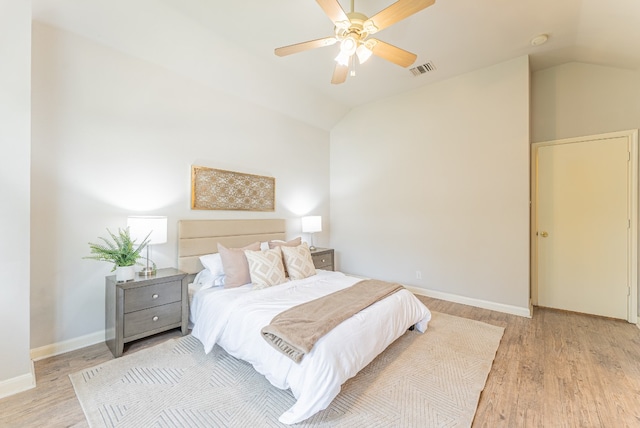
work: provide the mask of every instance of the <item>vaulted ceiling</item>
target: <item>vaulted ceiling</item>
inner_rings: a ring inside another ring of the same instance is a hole
[[[436,0],[435,4],[377,33],[376,38],[417,54],[415,65],[431,62],[436,70],[417,76],[403,68],[375,56],[356,68],[356,76],[337,86],[330,83],[339,46],[334,45],[283,57],[274,56],[274,48],[333,35],[334,26],[315,0],[251,0],[247,1],[193,0],[33,0],[34,20],[58,27],[167,68],[223,91],[231,92],[324,129],[330,129],[350,108],[523,55],[529,55],[532,71],[574,61],[640,71],[640,0]],[[390,5],[394,0],[355,0],[355,10],[370,16]],[[531,38],[546,33],[549,38],[545,44],[532,47]],[[343,9],[348,12],[351,6],[350,0],[340,0]]]

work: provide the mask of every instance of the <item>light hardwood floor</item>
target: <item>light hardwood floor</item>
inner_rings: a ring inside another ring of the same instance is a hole
[[[540,308],[535,309],[533,319],[529,319],[428,298],[419,297],[433,310],[505,327],[505,332],[479,403],[473,427],[640,427],[640,328],[625,322]],[[68,377],[69,374],[114,358],[104,344],[97,344],[86,348],[36,362],[37,388],[0,400],[0,427],[87,427],[84,416]],[[125,348],[125,355],[180,335],[179,330],[175,330],[133,343]]]

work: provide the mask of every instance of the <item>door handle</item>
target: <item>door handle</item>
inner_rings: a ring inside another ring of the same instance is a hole
[[[541,233],[540,231],[540,236],[544,238],[548,237],[548,232],[544,231],[542,231]]]

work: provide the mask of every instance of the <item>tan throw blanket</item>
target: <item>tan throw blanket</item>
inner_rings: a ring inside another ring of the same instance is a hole
[[[262,329],[262,335],[273,347],[297,363],[301,361],[305,354],[310,352],[316,341],[343,321],[378,301],[402,289],[403,285],[376,280],[363,280],[347,288],[328,295],[293,307],[280,313],[273,318],[270,324]]]

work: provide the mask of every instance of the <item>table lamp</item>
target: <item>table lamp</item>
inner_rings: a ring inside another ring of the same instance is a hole
[[[139,276],[149,276],[154,275],[156,271],[154,266],[149,266],[149,247],[152,245],[167,243],[167,217],[163,216],[134,216],[127,219],[127,225],[132,240],[138,244],[142,243],[149,234],[149,241],[146,247],[146,267],[139,272]]]
[[[309,249],[313,251],[317,248],[313,244],[313,233],[322,231],[322,216],[306,216],[301,218],[302,226],[302,233],[310,233],[310,245]]]

